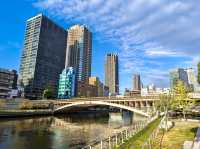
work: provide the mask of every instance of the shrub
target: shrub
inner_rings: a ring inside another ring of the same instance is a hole
[[[31,102],[27,101],[23,101],[20,105],[20,109],[29,110],[27,109],[32,109],[33,108],[33,104]]]
[[[5,101],[4,100],[0,100],[0,108],[4,108],[5,106]]]

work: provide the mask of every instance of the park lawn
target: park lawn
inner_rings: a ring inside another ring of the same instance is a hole
[[[123,144],[116,149],[141,149],[142,146],[149,137],[155,128],[159,125],[161,118],[159,118],[149,124],[146,128],[136,134],[136,135],[129,139]]]
[[[162,145],[162,149],[172,149],[170,148],[177,149],[181,149],[184,142],[184,141],[188,140],[189,141],[194,139],[196,134],[197,128],[199,124],[198,122],[194,122],[180,121],[175,121],[175,126],[167,132],[166,132],[164,136]],[[160,137],[157,138],[161,138],[161,134]]]

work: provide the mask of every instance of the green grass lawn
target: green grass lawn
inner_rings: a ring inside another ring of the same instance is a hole
[[[144,143],[149,137],[150,135],[153,131],[159,124],[161,119],[159,119],[161,118],[157,119],[151,123],[144,129],[128,140],[123,144],[122,145],[117,148],[119,149],[141,149],[141,148]]]
[[[197,128],[199,124],[200,123],[195,122],[179,121],[175,121],[175,125],[170,131],[166,132],[164,136],[162,145],[162,149],[182,149],[182,144],[183,146],[184,141],[189,140],[193,140],[196,134]],[[158,135],[158,138],[161,138],[161,133],[159,137]]]

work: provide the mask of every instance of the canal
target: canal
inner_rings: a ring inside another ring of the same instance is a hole
[[[23,118],[13,119],[4,119],[0,120],[0,149],[78,149],[84,146],[93,141],[101,139],[118,132],[128,127],[137,121],[145,119],[129,112],[107,113],[83,113],[69,114],[56,116],[42,117]]]

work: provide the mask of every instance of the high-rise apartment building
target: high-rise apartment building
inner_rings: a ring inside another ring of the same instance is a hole
[[[67,32],[61,27],[42,14],[40,14],[27,20],[25,33],[25,37],[24,48],[22,53],[20,69],[19,82],[19,86],[23,87],[24,93],[25,98],[30,98],[32,99],[41,98],[43,90],[48,86],[52,88],[54,96],[56,96],[56,92],[59,75],[62,71],[65,65],[66,45]]]
[[[17,89],[17,77],[18,79],[17,71],[15,70],[11,70],[0,68],[0,97],[6,97],[4,98],[11,96],[9,95],[13,89]]]
[[[66,61],[65,66],[68,67],[73,67],[75,70],[77,76],[77,80],[79,81],[88,82],[88,80],[91,75],[91,64],[92,46],[92,34],[85,26],[75,25],[68,29],[67,47],[66,54]]]
[[[114,54],[108,54],[106,55],[105,66],[105,85],[109,87],[109,92],[114,95],[118,94],[119,92],[119,77],[118,72],[119,74],[118,69],[118,56]]]
[[[195,72],[193,68],[188,68],[186,69],[185,69],[187,73],[188,79],[188,83],[190,84],[197,85],[198,84],[197,79],[196,75],[195,77]]]
[[[141,89],[141,84],[140,75],[136,74],[133,76],[133,90],[136,91],[140,91]]]

